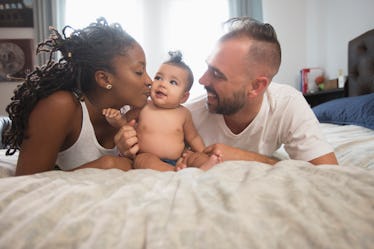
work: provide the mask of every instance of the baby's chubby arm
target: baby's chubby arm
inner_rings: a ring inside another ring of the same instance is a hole
[[[125,125],[126,125],[132,120],[137,120],[141,109],[139,108],[131,108],[127,106],[125,106],[129,108],[123,112],[123,108],[120,110],[111,108],[107,108],[103,109],[102,114],[103,114],[110,125],[116,128],[120,128]]]
[[[103,109],[102,113],[105,117],[108,123],[112,126],[116,128],[120,128],[128,123],[125,117],[121,114],[120,110],[111,108],[105,108],[107,109]]]
[[[185,120],[183,128],[184,130],[184,134],[185,140],[192,149],[193,151],[198,152],[202,152],[205,148],[205,144],[203,140],[199,134],[193,122],[191,112],[187,109],[185,109]]]

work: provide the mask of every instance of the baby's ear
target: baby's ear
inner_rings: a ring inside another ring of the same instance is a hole
[[[190,95],[190,92],[188,91],[186,91],[183,95],[180,101],[180,104],[185,103],[188,99]]]

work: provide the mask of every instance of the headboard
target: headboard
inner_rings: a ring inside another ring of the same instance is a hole
[[[372,93],[374,92],[374,29],[372,29],[355,38],[348,43],[348,77],[347,81],[345,85],[345,96],[357,96]]]

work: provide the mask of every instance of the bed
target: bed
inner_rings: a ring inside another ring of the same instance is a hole
[[[274,155],[283,159],[275,167],[262,163],[238,161],[226,161],[206,172],[193,167],[177,172],[158,172],[151,170],[135,170],[127,172],[116,170],[83,169],[73,172],[52,171],[29,176],[13,177],[17,156],[5,157],[5,150],[0,150],[0,248],[173,248],[362,248],[372,248],[374,244],[374,128],[367,127],[367,117],[370,113],[370,106],[360,98],[369,96],[374,92],[373,71],[367,82],[362,84],[362,77],[352,71],[349,63],[350,72],[346,86],[346,99],[350,104],[355,97],[359,111],[368,109],[369,114],[363,112],[364,121],[353,118],[345,103],[336,102],[323,104],[314,112],[321,120],[321,128],[328,141],[334,146],[341,166],[324,165],[315,167],[306,162],[288,159],[282,148]],[[362,42],[374,37],[373,30],[349,43],[349,60],[359,54],[351,51],[355,46],[362,47]],[[370,53],[372,63],[374,42],[370,42]],[[337,105],[343,114],[333,117],[337,112]],[[362,63],[359,58],[356,63]]]

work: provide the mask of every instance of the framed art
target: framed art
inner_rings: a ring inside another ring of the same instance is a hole
[[[33,39],[0,39],[0,81],[10,81],[19,78],[24,78],[27,72],[33,70],[33,63],[34,57],[32,52],[33,44]]]

